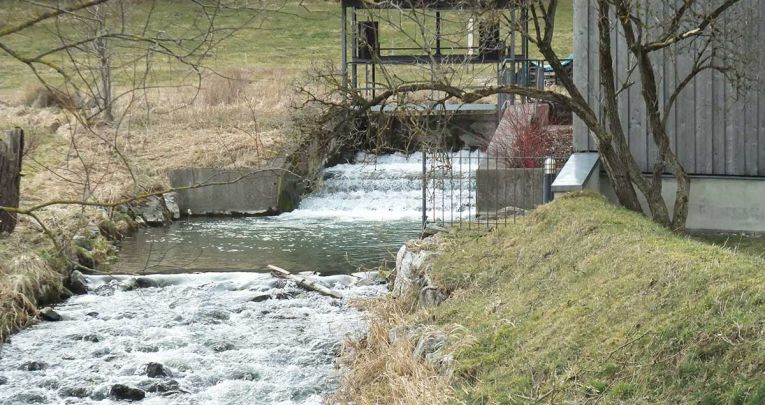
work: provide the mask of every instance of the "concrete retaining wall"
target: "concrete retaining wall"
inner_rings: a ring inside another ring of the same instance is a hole
[[[689,198],[689,214],[687,224],[689,230],[739,231],[750,232],[765,232],[765,178],[707,177],[693,176],[691,182],[691,190]],[[675,179],[671,177],[665,177],[663,183],[662,193],[671,213],[676,189]],[[602,173],[600,181],[600,191],[616,204],[617,200],[607,177]],[[648,206],[640,194],[644,209]]]
[[[476,196],[477,212],[482,213],[492,213],[507,207],[513,207],[525,209],[532,209],[541,204],[543,199],[544,173],[542,169],[502,168],[496,169],[479,169],[476,173]]]
[[[271,169],[239,169],[229,170],[209,168],[190,168],[174,170],[167,175],[173,188],[202,185],[206,186],[185,190],[179,190],[177,201],[182,215],[267,215],[290,211],[297,207],[302,190],[302,184],[299,178],[273,165]]]

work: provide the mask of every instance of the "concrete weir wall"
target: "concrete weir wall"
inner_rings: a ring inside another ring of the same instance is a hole
[[[478,213],[492,213],[507,207],[512,207],[524,209],[532,209],[543,203],[544,173],[542,169],[508,168],[481,168],[476,171],[476,201]]]
[[[302,190],[302,184],[299,178],[273,164],[269,169],[235,169],[193,168],[177,169],[168,174],[172,187],[195,187],[187,190],[179,190],[177,201],[182,215],[267,215],[290,211],[297,207]],[[194,186],[206,185],[202,187]]]

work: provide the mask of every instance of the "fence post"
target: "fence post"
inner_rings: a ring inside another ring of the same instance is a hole
[[[24,145],[24,133],[19,127],[0,135],[0,206],[18,208],[20,197],[20,181],[22,160],[22,156]],[[16,214],[0,210],[0,233],[6,232],[11,233],[15,229],[16,223]]]
[[[425,229],[427,225],[427,163],[427,154],[424,149],[422,152],[422,228]]]
[[[554,180],[555,176],[556,163],[555,159],[549,157],[544,160],[544,179],[543,202],[546,203],[552,201],[554,197],[552,191],[552,184]]]

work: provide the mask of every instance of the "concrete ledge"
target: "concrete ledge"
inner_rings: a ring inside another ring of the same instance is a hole
[[[578,191],[585,189],[599,190],[599,176],[596,174],[600,172],[599,154],[592,152],[581,152],[572,154],[552,184],[552,190],[555,194]]]
[[[293,210],[298,205],[302,187],[298,177],[285,171],[277,165],[273,165],[269,168],[235,169],[230,170],[210,168],[188,168],[171,171],[168,176],[173,188],[210,184],[202,187],[178,191],[177,202],[182,215],[272,215]]]

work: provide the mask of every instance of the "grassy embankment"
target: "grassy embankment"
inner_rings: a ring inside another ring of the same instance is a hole
[[[441,399],[469,403],[661,403],[764,404],[765,400],[765,261],[762,257],[741,253],[673,234],[638,214],[615,208],[600,197],[584,194],[558,200],[540,208],[517,223],[488,233],[458,232],[446,237],[430,275],[436,284],[451,293],[449,300],[434,309],[410,311],[407,304],[385,303],[398,308],[399,315],[387,308],[374,328],[384,329],[356,346],[361,355],[351,360],[355,367],[345,387],[361,397],[359,404],[405,398],[413,400],[401,387],[419,387],[419,392],[441,391]],[[395,360],[412,347],[391,347],[387,342],[387,328],[409,322],[452,332],[443,350],[455,356],[452,376],[424,372],[427,366],[403,367]],[[370,353],[387,352],[388,360],[370,361]],[[363,380],[369,388],[352,391]],[[381,377],[364,380],[370,374]]]

